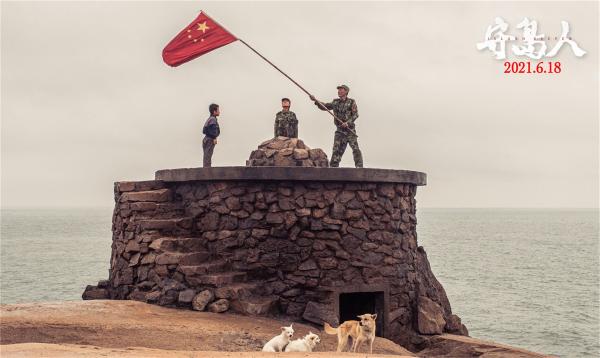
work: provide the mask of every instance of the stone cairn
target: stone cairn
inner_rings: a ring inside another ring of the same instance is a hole
[[[246,166],[289,166],[312,167],[328,167],[328,157],[322,149],[311,149],[305,145],[303,141],[297,138],[280,137],[280,136],[266,141],[260,144],[257,150],[252,151],[250,158],[246,163]]]

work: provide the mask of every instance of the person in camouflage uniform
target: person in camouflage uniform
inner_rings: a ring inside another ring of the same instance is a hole
[[[288,98],[282,98],[282,111],[278,112],[276,116],[274,128],[274,137],[281,136],[293,138],[298,138],[298,121],[296,117],[295,113],[289,110],[291,102]]]
[[[355,130],[355,122],[358,117],[357,105],[355,100],[347,97],[349,91],[349,87],[345,85],[341,85],[337,87],[338,93],[338,98],[329,103],[322,103],[315,98],[311,94],[310,99],[314,101],[318,108],[322,110],[333,110],[334,115],[341,121],[334,120],[336,128],[332,153],[330,164],[331,167],[338,167],[342,157],[348,144],[352,148],[355,167],[359,168],[363,168],[363,160],[361,151],[359,147]]]

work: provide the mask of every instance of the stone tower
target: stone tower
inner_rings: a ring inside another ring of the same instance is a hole
[[[209,299],[220,300],[230,310],[246,314],[285,316],[293,320],[336,324],[364,313],[378,313],[377,334],[391,339],[408,348],[422,347],[428,335],[444,333],[467,334],[466,328],[452,312],[444,290],[431,271],[424,249],[417,244],[415,195],[418,187],[426,184],[426,174],[414,171],[360,168],[327,168],[327,156],[321,149],[309,149],[300,139],[278,137],[261,144],[251,155],[246,167],[224,167],[159,170],[154,181],[115,182],[115,208],[113,218],[113,241],[109,279],[86,289],[83,298],[133,299],[161,305],[188,308],[198,293],[209,291]]]

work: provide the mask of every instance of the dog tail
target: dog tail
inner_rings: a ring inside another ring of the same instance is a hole
[[[338,330],[338,328],[334,328],[330,326],[326,321],[324,324],[324,329],[327,334],[337,334]]]

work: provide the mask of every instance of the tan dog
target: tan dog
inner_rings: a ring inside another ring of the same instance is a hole
[[[372,354],[372,348],[375,335],[375,331],[376,327],[375,322],[378,314],[364,314],[356,317],[360,318],[360,321],[350,320],[344,322],[337,328],[332,328],[328,323],[324,322],[324,329],[327,334],[337,334],[338,340],[337,352],[341,352],[347,345],[348,341],[348,337],[352,337],[352,351],[357,352],[360,345],[364,342],[369,342],[369,353]]]

